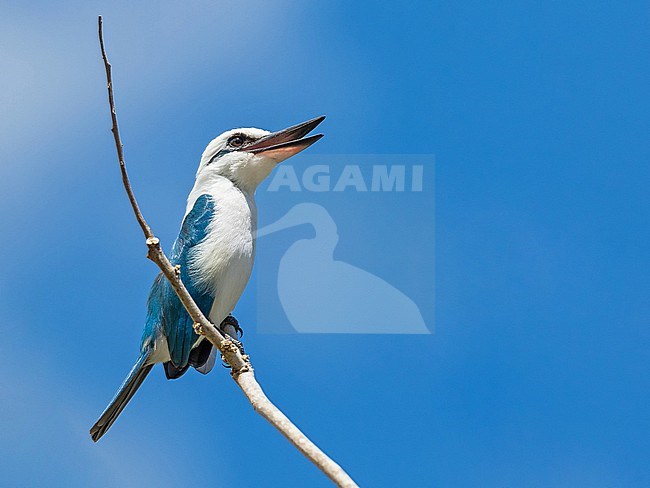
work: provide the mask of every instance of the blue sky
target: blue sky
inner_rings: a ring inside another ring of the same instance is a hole
[[[329,486],[321,475],[251,410],[224,368],[169,383],[157,368],[107,436],[94,446],[87,432],[135,360],[148,290],[157,270],[144,258],[145,248],[120,185],[109,128],[103,73],[96,38],[96,16],[103,13],[110,58],[114,65],[119,113],[131,177],[145,214],[168,249],[175,237],[200,154],[209,140],[227,128],[251,125],[275,130],[323,113],[325,138],[310,150],[322,154],[435,154],[435,209],[420,240],[431,246],[414,245],[425,270],[436,268],[429,304],[435,307],[435,333],[428,335],[314,334],[263,334],[258,332],[254,282],[236,309],[260,380],[271,397],[363,486],[425,486],[638,487],[650,485],[649,329],[650,129],[648,10],[647,3],[563,2],[408,2],[194,2],[174,3],[92,2],[4,2],[0,8],[0,220],[3,229],[0,292],[3,370],[0,380],[0,478],[10,486],[288,486]],[[429,283],[416,266],[390,267],[387,279],[422,291]],[[287,208],[286,193],[260,195],[260,219],[270,222]],[[359,231],[355,244],[368,247],[367,267],[393,258]],[[376,198],[375,213],[401,220],[389,198]],[[280,243],[267,239],[270,252]]]

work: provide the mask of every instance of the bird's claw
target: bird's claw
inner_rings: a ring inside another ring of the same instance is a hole
[[[246,362],[248,360],[249,356],[245,354],[244,346],[243,345],[240,341],[230,338],[229,341],[235,346],[239,349],[239,351]],[[223,354],[221,354],[222,366],[227,368],[231,367],[225,359]]]
[[[222,322],[220,326],[221,331],[226,335],[227,339],[238,348],[242,356],[245,356],[245,352],[243,344],[237,339],[243,337],[243,330],[240,326],[236,318],[232,315],[228,315]],[[237,337],[232,337],[227,331],[227,327],[232,327],[235,331]],[[229,368],[230,366],[225,360],[222,354],[222,366]]]
[[[226,330],[226,326],[230,326],[234,328],[238,338],[242,338],[244,333],[237,320],[234,316],[228,315],[222,322],[220,328],[225,334]],[[232,338],[235,339],[237,338]]]
[[[244,344],[239,341],[234,339],[230,339],[239,350],[242,356],[246,355],[245,354],[244,346],[242,345]]]

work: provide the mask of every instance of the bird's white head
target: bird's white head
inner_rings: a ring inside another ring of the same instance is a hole
[[[267,177],[277,164],[305,149],[321,138],[322,134],[304,137],[326,118],[322,116],[277,132],[272,132],[255,128],[232,129],[223,133],[210,142],[203,153],[197,173],[197,180],[209,180],[219,177],[225,177],[242,189],[252,194],[260,183]]]

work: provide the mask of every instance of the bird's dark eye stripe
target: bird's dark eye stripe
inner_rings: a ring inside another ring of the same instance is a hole
[[[231,149],[223,149],[219,151],[206,163],[206,166],[210,164],[220,157],[228,153],[234,151]]]
[[[219,150],[206,164],[206,166],[212,163],[213,161],[226,154],[237,150],[245,144],[254,142],[258,139],[244,134],[234,134],[227,140],[226,144],[227,148]]]

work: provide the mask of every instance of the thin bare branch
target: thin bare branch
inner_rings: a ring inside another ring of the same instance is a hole
[[[154,237],[140,210],[131,187],[126,168],[123,152],[123,145],[120,137],[113,93],[112,68],[106,55],[103,37],[103,26],[102,17],[98,16],[98,30],[101,52],[106,72],[108,95],[112,121],[112,132],[114,137],[123,183],[137,220],[147,239]]]
[[[126,169],[121,138],[119,132],[113,92],[112,71],[105,50],[102,26],[102,17],[98,16],[98,35],[106,73],[109,104],[112,122],[112,128],[123,184],[137,220],[144,234],[148,248],[147,257],[159,267],[172,286],[188,313],[195,322],[195,329],[197,333],[205,336],[221,353],[231,368],[231,374],[256,411],[268,421],[302,453],[339,487],[353,488],[358,486],[344,470],[321,450],[290,421],[268,398],[257,381],[249,357],[242,354],[237,344],[225,335],[207,319],[196,304],[180,279],[180,269],[171,264],[141,212],[132,189]]]

